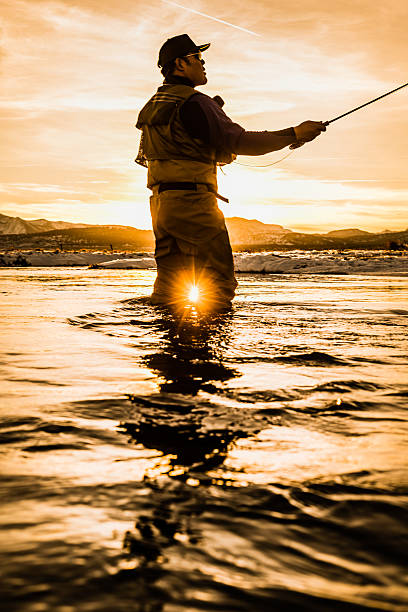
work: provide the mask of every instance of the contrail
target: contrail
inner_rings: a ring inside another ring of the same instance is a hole
[[[255,36],[261,36],[261,35],[249,30],[236,25],[232,24],[228,22],[206,14],[190,8],[168,0],[162,0],[166,3],[185,10],[198,15],[208,18],[215,21],[226,25]]]

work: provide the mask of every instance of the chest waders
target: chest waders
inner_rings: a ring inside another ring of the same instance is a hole
[[[152,296],[153,303],[177,307],[191,301],[191,289],[195,287],[198,292],[197,308],[210,309],[228,306],[233,298],[237,284],[234,274],[232,253],[224,217],[217,204],[217,198],[216,151],[188,134],[180,119],[180,108],[196,91],[187,85],[170,85],[163,85],[144,107],[138,117],[137,127],[142,130],[141,146],[136,161],[148,168],[147,186],[152,190],[150,207],[156,243],[155,256],[157,267],[157,275]]]

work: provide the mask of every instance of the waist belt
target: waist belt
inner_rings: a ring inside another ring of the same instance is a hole
[[[207,190],[214,194],[217,198],[229,204],[229,200],[217,193],[216,189],[211,185],[207,183],[181,182],[165,182],[159,184],[158,193],[160,193],[169,190],[190,190],[197,191],[198,185],[202,185],[207,188]]]

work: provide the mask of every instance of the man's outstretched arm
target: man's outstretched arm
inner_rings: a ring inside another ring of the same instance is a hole
[[[326,129],[322,122],[306,121],[297,126],[275,131],[247,131],[229,118],[214,100],[203,94],[197,93],[182,106],[180,113],[181,120],[190,135],[217,149],[221,149],[236,154],[256,156],[279,150],[287,146],[296,144],[300,145],[312,140]]]
[[[306,121],[297,126],[277,131],[268,131],[258,132],[244,131],[241,135],[238,141],[235,153],[243,155],[262,155],[270,152],[279,150],[287,146],[298,143],[299,145],[312,140],[318,136],[321,132],[327,130],[322,122]]]

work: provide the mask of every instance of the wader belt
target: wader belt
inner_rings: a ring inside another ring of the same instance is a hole
[[[229,200],[217,193],[216,189],[212,185],[205,183],[183,182],[164,182],[159,184],[158,189],[158,193],[160,193],[169,190],[190,190],[197,191],[198,184],[205,187],[219,199],[229,204]]]

